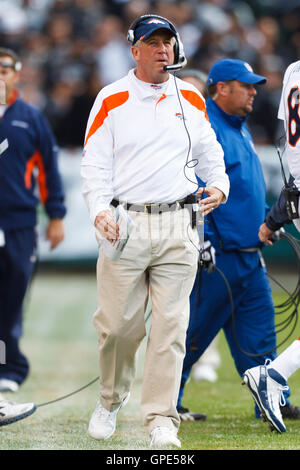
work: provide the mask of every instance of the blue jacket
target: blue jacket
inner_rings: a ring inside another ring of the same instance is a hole
[[[263,246],[258,237],[259,227],[264,222],[267,208],[266,203],[266,193],[265,182],[261,165],[255,150],[252,138],[245,123],[246,119],[227,114],[209,97],[207,103],[207,112],[212,126],[223,149],[226,168],[230,181],[230,191],[227,203],[219,206],[208,218],[208,223],[209,238],[213,238],[213,245],[217,241],[217,245],[226,251],[238,250],[244,248]]]
[[[14,101],[6,110],[0,121],[0,229],[5,230],[35,226],[36,222],[36,208],[40,201],[44,204],[46,212],[51,219],[64,217],[66,210],[63,202],[64,198],[62,184],[57,165],[57,146],[51,131],[45,119],[39,111],[16,96]],[[39,187],[39,197],[36,190],[36,180]]]

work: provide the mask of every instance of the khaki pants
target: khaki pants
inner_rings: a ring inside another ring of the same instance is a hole
[[[150,214],[138,212],[128,212],[136,224],[119,261],[112,261],[103,255],[100,248],[97,266],[97,277],[99,301],[99,307],[94,316],[94,324],[99,334],[100,398],[102,406],[109,410],[115,409],[129,392],[135,376],[135,354],[146,333],[144,316],[150,291],[152,303],[152,323],[147,345],[143,376],[141,409],[144,424],[150,432],[156,426],[166,426],[177,430],[180,422],[176,407],[185,350],[185,342],[189,313],[189,296],[193,286],[197,268],[198,250],[198,237],[196,229],[191,230],[189,214],[185,208],[176,211],[159,214]]]

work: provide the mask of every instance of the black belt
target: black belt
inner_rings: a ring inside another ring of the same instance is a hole
[[[188,196],[181,200],[170,203],[149,203],[145,204],[123,203],[116,199],[112,199],[111,204],[112,206],[116,207],[120,204],[125,208],[123,209],[139,212],[145,212],[154,214],[159,214],[164,212],[175,211],[179,209],[184,207],[188,200]]]

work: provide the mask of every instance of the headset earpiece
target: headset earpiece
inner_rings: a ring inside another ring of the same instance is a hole
[[[18,60],[15,64],[15,68],[14,66],[16,72],[19,72],[22,68],[22,63],[19,61]]]
[[[153,15],[147,14],[144,15],[143,15],[134,20],[132,24],[130,26],[127,35],[127,39],[130,44],[133,45],[135,41],[134,40],[135,30],[141,21],[145,20],[146,18],[150,18],[165,19],[157,15]]]
[[[176,34],[174,48],[174,63],[178,63],[179,61],[179,37],[177,32]]]
[[[127,35],[127,39],[130,44],[133,44],[134,40],[134,31],[131,29],[129,29]]]

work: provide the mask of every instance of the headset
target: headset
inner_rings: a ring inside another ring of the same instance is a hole
[[[0,65],[3,67],[11,68],[16,72],[20,72],[22,68],[22,63],[17,54],[11,49],[3,47],[0,47]],[[9,61],[11,60],[6,60],[5,57],[9,57],[13,62]]]
[[[16,72],[19,72],[22,68],[22,63],[19,61],[14,62],[16,63],[12,63],[9,61],[1,60],[1,57],[0,60],[0,64],[2,67],[11,68]]]
[[[183,45],[180,38],[179,34],[176,29],[174,25],[168,20],[162,16],[149,14],[145,14],[137,18],[130,26],[127,35],[127,39],[129,43],[133,46],[137,40],[135,33],[136,29],[141,22],[148,18],[152,18],[162,20],[168,23],[175,37],[174,54],[174,64],[163,67],[165,71],[174,71],[182,69],[187,63],[187,60],[185,56]]]

